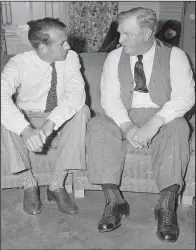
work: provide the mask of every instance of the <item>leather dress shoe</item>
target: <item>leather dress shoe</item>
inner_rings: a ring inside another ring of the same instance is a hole
[[[126,216],[124,217],[128,217],[130,215],[130,211],[129,204],[124,199],[124,202],[120,204],[121,203],[113,202],[107,203],[105,206],[104,212],[101,219],[98,224],[98,228],[99,232],[107,232],[112,231],[118,228],[121,224],[121,217]]]
[[[30,188],[24,190],[24,196],[23,207],[24,211],[32,215],[39,214],[41,212],[42,208],[42,204],[40,198],[40,191],[38,186],[34,186]]]
[[[70,197],[64,188],[60,188],[54,191],[51,191],[48,186],[47,191],[47,197],[50,202],[53,201],[57,202],[58,208],[58,210],[64,213],[70,214],[74,214],[78,213],[78,209],[75,203]]]
[[[158,223],[157,232],[156,232],[159,239],[166,242],[174,242],[178,239],[179,233],[179,228],[177,220],[177,216],[175,210],[172,210],[166,207],[164,208],[158,208],[158,205],[155,209],[155,218]]]

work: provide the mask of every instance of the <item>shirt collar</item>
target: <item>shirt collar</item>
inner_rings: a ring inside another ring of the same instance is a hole
[[[144,55],[143,53],[143,58],[144,60],[152,56],[154,53],[155,52],[156,40],[155,40],[151,48],[150,47],[150,51],[149,49]]]

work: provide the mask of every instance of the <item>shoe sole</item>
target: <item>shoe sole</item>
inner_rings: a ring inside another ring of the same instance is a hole
[[[118,223],[120,224],[118,224],[113,228],[110,230],[105,229],[103,230],[99,230],[98,228],[98,230],[100,233],[109,232],[116,230],[117,228],[121,226],[121,222]],[[122,218],[126,218],[130,215],[130,211],[129,211],[125,214],[123,214],[120,218],[120,222]]]
[[[31,215],[36,215],[41,213],[42,209],[42,208],[41,206],[40,210],[39,210],[36,212],[32,212],[28,211],[23,208],[23,210],[27,213]]]

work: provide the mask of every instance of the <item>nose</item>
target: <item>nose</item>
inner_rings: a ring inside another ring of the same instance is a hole
[[[63,47],[65,50],[69,50],[70,48],[70,46],[66,40],[63,45]]]
[[[126,35],[124,34],[120,34],[119,41],[119,43],[121,43],[125,41],[126,39]]]

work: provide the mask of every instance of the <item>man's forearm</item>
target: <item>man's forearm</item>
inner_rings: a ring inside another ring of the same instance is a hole
[[[85,95],[83,95],[80,99],[80,100],[77,105],[73,105],[67,101],[63,102],[57,107],[52,111],[48,117],[48,119],[54,122],[55,124],[54,130],[56,130],[65,122],[70,119],[84,106],[85,102]]]
[[[155,114],[154,116],[150,118],[150,119],[147,123],[147,124],[151,123],[150,124],[158,129],[160,129],[164,124],[165,126],[165,118],[159,115]]]

